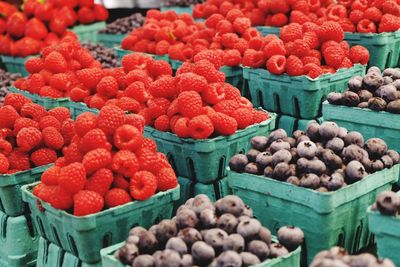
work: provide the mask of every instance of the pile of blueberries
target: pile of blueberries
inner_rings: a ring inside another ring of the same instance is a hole
[[[348,83],[348,89],[343,93],[330,93],[327,98],[330,104],[339,105],[343,105],[351,107],[368,108],[377,111],[387,111],[393,113],[400,114],[400,69],[396,68],[387,68],[382,73],[378,67],[372,67],[368,69],[367,73],[364,77],[356,76],[350,79]]]
[[[8,88],[12,85],[14,81],[22,77],[20,73],[9,73],[2,69],[0,69],[0,103],[1,105],[4,101],[4,98],[8,92]]]
[[[87,42],[83,42],[85,43],[82,43],[82,47],[89,50],[95,59],[99,61],[102,65],[103,68],[112,68],[119,67],[120,65],[116,52],[113,48],[109,48],[104,46],[100,44],[95,44]]]
[[[140,27],[144,24],[145,18],[141,13],[133,13],[133,14],[127,17],[119,18],[112,22],[108,24],[107,24],[105,28],[99,31],[100,33],[111,34],[126,34]]]
[[[278,239],[279,243],[273,242],[270,230],[262,226],[260,222],[253,217],[252,209],[244,204],[239,197],[231,195],[224,197],[213,204],[206,195],[201,194],[190,199],[183,205],[179,207],[174,218],[170,220],[164,220],[147,230],[141,227],[135,227],[130,230],[129,235],[124,246],[115,252],[115,256],[123,263],[133,267],[168,267],[205,266],[213,266],[217,267],[228,266],[237,267],[254,265],[264,261],[283,256],[296,249],[304,240],[304,234],[298,227],[283,227],[278,230]]]
[[[310,266],[311,267],[333,267],[331,266],[340,267],[359,267],[363,266],[368,267],[368,266],[379,267],[395,267],[395,264],[391,260],[387,259],[382,260],[378,259],[373,255],[368,253],[364,253],[357,255],[348,255],[347,251],[343,248],[339,247],[332,247],[331,249],[319,252],[314,258]]]
[[[391,191],[382,191],[377,197],[376,202],[372,205],[371,209],[377,211],[379,211],[382,215],[393,216],[398,216],[400,213],[400,195],[397,194]]]
[[[242,172],[269,177],[281,181],[285,181],[292,184],[316,190],[320,192],[334,191],[360,180],[369,174],[392,166],[399,163],[400,157],[396,151],[390,150],[382,139],[376,138],[369,139],[365,142],[363,136],[357,131],[350,132],[333,122],[323,122],[321,125],[315,122],[311,122],[305,132],[298,130],[293,133],[293,137],[288,137],[286,132],[282,129],[275,130],[268,136],[257,136],[251,139],[251,148],[247,154],[238,154],[232,157],[229,163],[231,171]]]

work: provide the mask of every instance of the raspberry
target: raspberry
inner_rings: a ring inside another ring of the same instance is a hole
[[[140,111],[141,107],[140,103],[134,99],[133,99],[129,97],[120,97],[122,98],[118,99],[116,105],[123,110],[123,111],[128,112],[136,113]],[[109,105],[108,101],[105,105]],[[112,100],[114,100],[113,98]]]
[[[110,135],[113,134],[116,129],[124,123],[124,111],[120,108],[116,106],[109,105],[104,107],[100,110],[98,117],[98,128],[100,128],[106,135]]]
[[[102,148],[111,151],[112,145],[108,142],[107,137],[102,130],[96,128],[87,132],[80,140],[78,146],[80,152],[84,154],[90,151],[98,148]]]
[[[68,119],[64,121],[63,122],[61,127],[61,131],[60,131],[64,139],[65,144],[69,144],[74,136],[75,136],[75,123],[72,119]]]
[[[156,79],[163,75],[172,76],[172,70],[171,65],[167,62],[163,60],[156,60],[151,64],[150,71],[150,72],[153,78]]]
[[[379,27],[379,31],[380,33],[385,32],[393,32],[398,30],[399,28],[400,30],[400,23],[397,16],[396,16],[389,14],[384,14],[381,19],[381,21]]]
[[[127,96],[133,98],[141,103],[143,103],[150,99],[151,97],[150,93],[147,90],[143,82],[136,81],[138,82],[134,82],[127,87],[125,91],[126,95]],[[170,90],[170,87],[166,87],[170,85],[164,85],[164,87],[160,87],[160,91],[166,91]],[[153,92],[158,89],[155,88],[157,87],[154,87],[154,91],[152,90]]]
[[[350,54],[350,47],[349,45],[346,41],[342,41],[340,44],[341,47],[346,57],[348,57]]]
[[[205,115],[198,115],[200,116],[193,117],[189,122],[189,130],[190,136],[194,139],[205,139],[209,137],[214,131],[214,127],[209,117]]]
[[[362,19],[357,25],[357,31],[361,33],[376,33],[376,28],[375,24],[371,21],[367,19]]]
[[[149,198],[154,195],[157,189],[157,178],[151,173],[147,171],[140,171],[135,173],[130,182],[129,188],[130,194],[134,199],[139,200],[145,200]]]
[[[45,68],[53,73],[59,73],[66,72],[68,68],[68,66],[67,62],[63,56],[58,52],[54,51],[52,52],[51,52],[46,56],[44,60]]]
[[[209,104],[213,105],[225,99],[225,88],[223,85],[223,83],[213,83],[214,84],[210,84],[207,88],[202,94],[202,96],[203,100]]]
[[[70,77],[65,73],[57,73],[59,74],[55,74],[50,77],[49,85],[53,88],[60,91],[67,91],[68,89],[72,84],[71,80],[70,82]]]
[[[235,19],[233,23],[233,29],[237,32],[241,34],[242,34],[248,29],[251,27],[252,23],[250,19],[245,17],[239,17]]]
[[[57,153],[53,149],[45,148],[40,148],[31,154],[30,160],[31,160],[35,167],[47,165],[53,163],[57,160]]]
[[[235,87],[230,84],[226,83],[219,83],[221,84],[218,84],[224,88],[225,96],[225,100],[231,100],[240,101],[241,97],[241,93],[238,88]]]
[[[349,15],[349,17],[350,21],[354,24],[358,24],[358,22],[362,20],[364,18],[364,14],[363,11],[359,10],[352,10]]]
[[[61,123],[53,116],[48,115],[43,117],[42,117],[39,122],[39,128],[42,130],[46,128],[47,127],[53,127],[57,129],[59,132],[61,129]]]
[[[282,13],[278,13],[273,15],[270,17],[270,22],[268,26],[281,27],[287,24],[288,24],[288,19],[286,15]],[[290,14],[293,16],[294,15],[296,11],[294,11]],[[303,13],[299,12],[302,16],[306,17]],[[296,20],[291,18],[291,21],[296,22]]]
[[[354,64],[359,63],[363,65],[367,64],[369,60],[370,55],[368,50],[365,47],[357,45],[350,48],[350,58],[351,60]]]
[[[249,47],[248,42],[245,40],[241,38],[235,43],[234,42],[233,49],[237,50],[243,55],[245,52]]]
[[[49,195],[46,202],[47,202],[56,209],[67,210],[73,207],[73,202],[72,195],[68,192],[59,186],[55,186],[54,188]]]
[[[345,56],[344,52],[340,46],[336,45],[334,46],[330,46],[325,49],[323,53],[324,58],[327,65],[334,67],[336,69],[340,66]]]
[[[64,140],[61,134],[56,128],[52,127],[46,127],[46,128],[42,130],[42,135],[44,143],[47,147],[54,149],[61,149],[64,144]]]
[[[143,132],[145,124],[144,118],[141,116],[137,114],[128,114],[126,115],[125,116],[125,120],[124,124],[126,124],[131,125],[135,127],[141,132]]]
[[[292,48],[290,50],[290,54],[300,57],[304,57],[307,56],[310,50],[310,47],[306,41],[301,39],[300,41],[300,39],[295,41],[294,40]]]
[[[302,57],[301,60],[304,66],[305,65],[309,63],[313,63],[320,66],[321,64],[320,60],[318,58],[310,56],[305,56],[307,57]]]
[[[221,44],[226,48],[231,48],[231,50],[234,46],[239,40],[239,36],[235,33],[226,33],[221,36]]]
[[[183,91],[178,97],[178,108],[180,113],[184,116],[189,118],[193,118],[194,117],[202,114],[202,99],[199,93],[195,91]]]
[[[162,168],[159,172],[157,176],[157,180],[158,188],[159,191],[165,191],[171,189],[172,189],[178,186],[178,183],[176,175],[173,169],[171,168]]]
[[[382,15],[382,13],[378,8],[374,7],[370,7],[364,11],[364,19],[366,19],[376,23],[380,22]]]
[[[31,103],[27,103],[22,106],[20,113],[22,117],[28,118],[32,119],[36,121],[39,121],[42,117],[47,115],[47,112],[45,108],[44,107],[37,104]]]
[[[4,101],[4,106],[8,106],[9,105],[13,107],[19,113],[23,105],[28,103],[32,103],[32,101],[28,98],[20,94],[14,93],[9,93],[5,96]]]
[[[0,153],[0,174],[5,174],[9,170],[10,164],[8,159],[5,155]]]
[[[206,89],[208,85],[206,78],[202,76],[192,73],[184,73],[177,76],[177,81],[176,88],[178,92],[191,91],[195,91],[200,93]]]
[[[80,191],[84,188],[86,181],[86,172],[83,164],[81,163],[76,162],[61,168],[61,170],[59,178],[59,186],[66,190],[72,194],[74,194]]]
[[[48,115],[53,116],[61,123],[62,123],[66,120],[70,118],[71,116],[69,109],[65,107],[57,107],[48,111]]]
[[[169,106],[170,106],[170,102],[168,99],[164,98],[156,98],[151,100],[150,100],[147,102],[148,110],[150,114],[152,119],[154,119],[162,115],[166,114],[167,111]]]
[[[225,114],[219,112],[215,112],[214,114],[209,115],[210,118],[213,124],[215,130],[218,134],[223,135],[231,135],[235,133],[238,127],[237,121],[233,118],[232,117]]]
[[[246,66],[254,68],[258,68],[265,64],[265,57],[264,52],[260,51],[256,51],[252,49],[247,49],[243,56],[242,60],[242,64],[245,66]]]
[[[286,64],[286,60],[285,56],[279,55],[274,55],[268,59],[266,66],[267,70],[273,74],[278,75],[279,75],[285,72]]]
[[[81,162],[83,158],[83,157],[81,153],[78,148],[78,144],[76,143],[71,143],[68,147],[64,147],[62,151],[64,156],[65,161],[68,165],[69,164],[76,162]]]
[[[300,24],[296,23],[292,23],[288,25],[283,26],[280,32],[280,38],[283,42],[287,42],[294,41],[298,39],[301,39],[303,34],[302,31],[302,27]]]
[[[342,68],[350,68],[354,65],[353,64],[349,58],[347,57],[346,56],[339,67],[339,69]]]
[[[114,180],[112,186],[112,187],[117,188],[123,189],[124,190],[129,190],[129,181],[124,178],[124,177],[119,175],[115,175]]]
[[[238,129],[243,129],[251,125],[253,121],[253,117],[252,110],[248,108],[239,108],[232,113],[232,116],[237,122]]]
[[[289,6],[287,1],[271,1],[269,7],[270,11],[275,14],[278,13],[286,13],[290,11],[290,6]]]
[[[139,169],[139,162],[135,154],[135,153],[132,152],[128,150],[121,150],[114,154],[112,161],[112,169],[116,172],[126,177],[132,177]]]
[[[117,93],[119,87],[118,84],[117,80],[114,77],[110,76],[105,76],[100,80],[96,87],[97,93],[103,96],[105,96],[109,98],[114,97]]]
[[[112,171],[106,168],[102,168],[102,169],[97,170],[86,182],[84,189],[96,192],[102,196],[104,196],[110,188],[114,180],[113,174]]]
[[[133,53],[131,54],[125,55],[122,59],[122,65],[126,73],[130,72],[130,71],[138,68],[145,69],[146,69],[148,65],[151,65],[153,60],[152,58],[139,53]]]
[[[393,1],[384,1],[382,4],[381,9],[385,15],[387,13],[392,15],[399,16],[400,15],[400,11],[399,2]]]
[[[87,105],[91,108],[100,109],[104,106],[105,106],[106,102],[107,102],[107,98],[98,94],[94,94],[93,97],[92,95],[88,101],[90,103],[88,103],[85,101]]]
[[[74,195],[73,199],[74,203],[74,209],[73,214],[76,216],[83,216],[96,213],[101,211],[103,209],[104,205],[104,200],[102,196],[95,192],[87,190],[83,190]]]
[[[59,98],[63,97],[63,93],[60,91],[56,89],[49,86],[45,86],[41,87],[39,92],[37,93],[43,97],[55,98]]]
[[[196,62],[194,66],[194,73],[203,77],[206,78],[207,82],[211,83],[216,82],[223,82],[225,81],[225,77],[223,73],[218,71],[217,70],[212,63],[207,60],[201,60],[197,62]]]
[[[286,50],[282,41],[283,40],[275,39],[277,40],[273,40],[267,44],[264,48],[264,54],[267,59],[275,55],[286,55]]]
[[[27,127],[20,130],[17,135],[17,139],[16,139],[18,147],[22,150],[27,152],[38,146],[42,143],[42,133],[37,129],[33,127]]]
[[[287,58],[286,63],[286,73],[290,76],[298,76],[303,75],[304,72],[303,67],[304,67],[303,64],[302,60],[301,60],[297,57],[293,55],[291,55]]]
[[[111,153],[107,150],[102,148],[98,148],[90,151],[84,155],[83,160],[82,162],[87,173],[92,173],[97,170],[103,168],[107,167],[112,162],[112,158]]]
[[[8,105],[1,108],[0,109],[0,128],[12,128],[16,120],[20,117],[17,111],[11,106]]]
[[[221,101],[213,107],[216,112],[220,112],[225,114],[231,116],[232,112],[240,107],[239,103],[237,101],[231,100],[225,100]]]
[[[103,72],[101,69],[95,68],[88,68],[80,70],[79,70],[75,73],[79,81],[87,88],[91,90],[95,89],[98,83],[99,83],[103,76]]]
[[[304,66],[304,74],[309,76],[310,78],[314,79],[323,74],[323,72],[320,66],[317,65],[312,63],[310,63]]]
[[[111,208],[116,206],[123,205],[127,203],[131,202],[131,198],[129,194],[125,190],[118,188],[114,188],[107,192],[107,193],[105,196],[105,203],[107,207]]]
[[[195,55],[193,59],[195,63],[200,61],[203,60],[207,60],[214,65],[215,69],[218,70],[221,68],[222,64],[222,54],[220,51],[214,50],[205,50]]]
[[[253,123],[260,123],[266,120],[270,117],[268,113],[264,111],[253,109],[252,108],[253,119]]]
[[[25,61],[25,67],[28,72],[32,74],[35,73],[39,73],[45,66],[45,65],[42,59],[38,57],[32,57],[34,58],[29,58],[29,59]]]
[[[339,43],[344,39],[344,34],[343,30],[340,25],[336,22],[330,21],[326,22],[324,22],[320,27],[319,32],[318,30],[318,35],[320,39],[321,43],[324,42],[331,40],[335,41]]]
[[[241,55],[239,51],[235,49],[227,49],[229,50],[225,50],[223,56],[223,64],[226,66],[237,66],[241,64],[241,59],[242,61]]]
[[[165,132],[169,131],[170,127],[170,121],[168,116],[167,115],[163,115],[159,117],[154,121],[154,126],[157,130]]]
[[[189,127],[189,118],[184,117],[180,117],[176,122],[173,128],[176,135],[181,138],[187,138],[190,136]]]
[[[58,185],[59,181],[59,177],[61,172],[61,168],[57,166],[53,166],[44,171],[41,177],[41,181],[43,184],[51,186],[52,185]]]
[[[10,169],[14,169],[21,170],[21,171],[30,169],[30,162],[28,154],[27,154],[22,151],[17,151],[19,150],[11,152],[8,156],[8,158],[10,165]]]
[[[7,155],[12,152],[13,148],[10,142],[9,142],[2,138],[0,138],[0,153]]]

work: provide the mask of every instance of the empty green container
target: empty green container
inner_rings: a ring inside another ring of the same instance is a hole
[[[78,25],[71,28],[71,29],[78,37],[81,42],[88,41],[92,43],[97,43],[98,41],[98,31],[105,28],[107,23],[103,22],[96,22],[96,23],[85,25]]]

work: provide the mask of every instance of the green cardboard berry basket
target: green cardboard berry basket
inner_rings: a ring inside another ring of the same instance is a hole
[[[256,29],[264,36],[271,35],[269,34],[277,35],[278,37],[280,36],[280,32],[281,28],[279,27],[263,26],[257,26]]]
[[[247,82],[250,93],[252,103],[257,107],[261,107],[267,110],[278,113],[304,119],[312,119],[321,116],[322,103],[330,92],[343,92],[346,88],[349,79],[356,75],[363,75],[365,72],[365,66],[357,64],[349,69],[341,69],[333,74],[326,74],[314,79],[304,75],[300,76],[288,76],[287,74],[275,75],[264,69],[256,69],[243,67],[243,76],[246,84]]]
[[[81,114],[85,112],[89,112],[93,113],[97,115],[99,112],[99,110],[94,108],[89,108],[85,103],[81,102],[75,102],[71,100],[69,106],[71,114],[72,117],[75,118]]]
[[[36,267],[102,267],[101,262],[91,264],[83,262],[80,259],[64,250],[56,245],[41,237],[39,237],[39,242],[38,247]]]
[[[400,165],[396,165],[390,169],[385,169],[370,175],[360,181],[336,191],[324,193],[279,181],[266,177],[229,171],[228,180],[234,194],[242,198],[244,202],[252,208],[256,217],[275,234],[282,225],[293,225],[301,228],[305,234],[305,256],[309,264],[318,252],[328,249],[333,246],[339,245],[347,249],[351,254],[370,244],[373,240],[367,226],[367,216],[366,209],[373,203],[380,192],[391,189],[392,184],[396,182],[399,176]]]
[[[96,22],[96,23],[85,25],[79,25],[75,26],[71,29],[78,37],[81,42],[86,41],[92,42],[93,43],[97,43],[98,41],[98,31],[105,28],[107,23],[103,22]]]
[[[37,251],[38,237],[35,229],[32,224],[31,219],[29,215],[23,215],[15,217],[11,217],[0,211],[0,267],[32,267],[36,266]]]
[[[371,206],[368,209],[368,224],[370,231],[374,234],[377,245],[377,253],[380,258],[388,258],[393,261],[396,266],[400,266],[400,256],[399,252],[400,244],[400,217],[390,216],[381,215],[379,211],[371,211]],[[396,194],[400,194],[399,192]]]
[[[231,157],[236,154],[245,151],[249,148],[250,144],[249,140],[253,137],[259,135],[268,135],[271,131],[275,129],[275,123],[276,115],[270,112],[270,118],[262,123],[253,125],[241,130],[230,136],[219,136],[211,139],[197,140],[189,138],[179,138],[177,135],[170,132],[162,132],[146,125],[144,135],[156,141],[158,150],[166,155],[178,176],[186,177],[194,181],[206,184],[212,184],[218,179],[226,176],[226,168]]]
[[[117,54],[119,61],[121,61],[123,56],[124,56],[131,53],[140,53],[151,57],[155,59],[156,60],[163,60],[169,62],[170,62],[169,57],[168,55],[158,55],[145,53],[137,52],[132,51],[123,49],[119,46],[115,47],[114,48]]]
[[[102,33],[98,33],[98,42],[102,44],[107,47],[112,48],[117,47],[115,46],[120,46],[123,39],[125,38],[126,34],[112,34]]]
[[[162,7],[160,8],[161,12],[168,11],[174,11],[178,14],[188,13],[188,14],[192,15],[193,11],[193,7],[191,6],[187,7],[173,6],[169,6],[167,7]]]
[[[261,263],[257,265],[253,265],[253,267],[300,267],[300,263],[301,247],[298,247],[297,249],[282,257],[277,258],[268,260]],[[122,263],[114,256],[115,252],[125,244],[125,241],[120,243],[101,250],[102,260],[103,267],[127,267],[129,266]],[[273,242],[277,242],[277,239],[274,237],[272,237]]]
[[[21,186],[27,184],[32,183],[39,180],[43,172],[49,168],[53,164],[43,166],[34,168],[29,170],[18,172],[14,174],[5,175],[7,174],[0,175],[0,212],[13,217],[19,216],[27,213],[27,208],[25,204],[22,199]]]
[[[331,105],[326,100],[323,104],[323,116],[325,120],[333,121],[346,128],[350,131],[357,131],[361,133],[366,140],[375,137],[379,137],[385,141],[390,149],[394,149],[400,152],[400,115],[391,113],[384,111],[375,111],[368,109],[338,105]]]
[[[21,94],[32,100],[32,102],[33,102],[40,105],[44,107],[48,110],[57,107],[65,107],[69,108],[70,99],[66,97],[64,98],[57,98],[43,97],[39,95],[30,93],[30,92],[18,89],[13,86],[12,85],[9,89],[10,92],[15,93]]]
[[[388,32],[376,34],[377,33],[353,33],[345,32],[345,40],[352,46],[357,45],[361,45],[367,48],[370,54],[370,58],[368,66],[376,66],[383,69],[390,67],[395,67],[399,66],[400,54],[400,50],[398,49],[400,45],[400,30],[393,32]]]
[[[25,65],[26,60],[30,58],[32,56],[26,57],[16,57],[1,55],[1,61],[4,65],[7,71],[7,72],[14,73],[21,73],[22,76],[28,76],[29,74],[30,73],[26,70]]]
[[[306,119],[299,119],[291,116],[285,115],[278,115],[277,117],[276,128],[279,129],[284,129],[290,136],[295,130],[300,130],[304,131],[307,127],[307,126],[310,122],[315,121],[319,123],[320,124],[324,121],[324,117],[320,117],[313,119],[310,120]]]
[[[32,190],[37,183],[22,186],[23,200],[28,203],[31,211],[33,220],[40,236],[80,259],[83,262],[90,264],[97,263],[101,260],[99,251],[103,248],[119,242],[123,241],[129,230],[134,226],[139,225],[145,227],[149,227],[160,220],[171,217],[173,208],[173,202],[179,198],[179,186],[173,189],[164,192],[160,192],[147,200],[143,201],[135,201],[94,214],[86,216],[78,217],[64,211],[56,209],[47,203],[41,200],[32,194]]]

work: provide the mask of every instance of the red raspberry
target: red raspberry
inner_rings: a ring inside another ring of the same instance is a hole
[[[339,67],[339,69],[342,68],[350,68],[354,65],[353,64],[349,58],[347,57],[345,57],[343,61]]]
[[[21,116],[26,118],[30,118],[36,121],[39,121],[42,117],[47,115],[47,112],[45,108],[44,107],[37,104],[31,103],[27,103],[23,105],[20,112]]]
[[[290,6],[289,6],[287,1],[271,1],[269,7],[270,11],[275,14],[278,13],[286,13],[290,11]]]
[[[60,187],[66,190],[72,194],[74,194],[80,191],[84,188],[86,181],[86,172],[84,167],[82,163],[75,162],[66,166],[61,168],[61,170],[59,178],[59,183]]]
[[[127,191],[128,189],[129,191],[129,181],[122,176],[120,175],[115,175],[114,180],[112,186],[112,187],[117,188],[119,188]]]
[[[4,101],[4,106],[8,106],[9,105],[13,107],[19,113],[23,105],[28,103],[32,103],[32,101],[28,98],[20,94],[14,93],[9,93],[5,96]]]
[[[140,103],[134,99],[129,97],[122,97],[115,102],[117,102],[116,105],[123,110],[123,111],[128,112],[136,113],[140,111],[141,107]],[[109,103],[106,103],[106,105],[109,105]]]
[[[176,88],[178,92],[191,91],[196,91],[200,93],[206,89],[207,89],[208,84],[206,79],[202,76],[192,73],[183,73],[176,77],[177,82],[176,87]]]
[[[324,22],[321,26],[318,32],[318,36],[319,36],[321,43],[324,42],[331,40],[335,41],[339,43],[344,39],[344,34],[343,30],[340,25],[336,22],[332,21],[327,21],[329,22]]]
[[[103,77],[103,72],[101,69],[95,68],[88,68],[80,70],[79,70],[75,73],[80,82],[87,88],[91,90],[95,89],[97,85]]]
[[[238,125],[238,129],[243,129],[251,125],[253,121],[253,114],[251,109],[247,108],[239,108],[232,113],[232,117],[236,120]]]
[[[102,196],[104,196],[110,188],[114,180],[113,174],[111,170],[106,168],[98,169],[92,176],[88,177],[90,178],[86,181],[85,188],[83,189],[96,192]]]
[[[34,190],[37,195],[37,197],[41,199],[46,202],[49,202],[50,198],[53,196],[56,191],[57,186],[48,186],[44,184],[41,184],[40,188],[36,189],[35,187],[36,190]]]
[[[38,146],[42,143],[42,133],[37,129],[32,127],[28,127],[20,130],[17,135],[17,139],[16,139],[18,147],[23,151],[27,152]]]
[[[45,148],[40,148],[31,154],[30,160],[31,160],[35,167],[47,165],[53,163],[57,160],[57,153],[53,149]]]
[[[82,154],[81,153],[78,148],[78,144],[76,143],[71,143],[68,147],[64,147],[62,150],[64,157],[66,163],[69,164],[76,162],[81,162],[83,158]]]
[[[283,27],[282,28],[280,32],[280,38],[283,42],[287,42],[294,41],[298,39],[301,39],[303,35],[302,31],[302,27],[300,24],[296,23],[292,23]]]
[[[253,119],[253,124],[261,123],[262,122],[266,120],[270,117],[268,113],[264,111],[260,110],[252,109]]]
[[[55,98],[59,98],[63,97],[63,93],[60,91],[56,89],[49,86],[44,86],[42,87],[41,87],[39,92],[37,93],[41,96],[44,97]]]
[[[150,100],[147,102],[148,110],[150,114],[152,119],[154,119],[162,115],[165,115],[170,105],[170,101],[168,99],[164,98],[156,98],[151,100]]]
[[[266,66],[267,70],[273,74],[278,75],[279,75],[285,72],[286,66],[286,60],[285,56],[279,55],[275,55],[268,59]]]
[[[202,60],[207,60],[214,65],[215,69],[218,70],[221,68],[222,64],[222,54],[220,51],[214,50],[205,50],[199,53],[194,56],[194,61],[195,63]]]
[[[190,136],[189,127],[189,118],[184,117],[180,117],[176,122],[173,128],[174,131],[177,136],[181,138],[187,138]]]
[[[203,91],[202,96],[203,100],[209,104],[213,105],[225,99],[225,88],[223,85],[223,83],[214,83],[209,85],[205,91]]]
[[[235,133],[238,127],[237,121],[233,118],[232,117],[225,114],[219,112],[215,112],[209,116],[213,124],[215,130],[218,134],[223,135],[231,135]]]
[[[339,45],[334,45],[336,46],[330,46],[325,49],[323,53],[324,58],[327,65],[334,67],[336,69],[340,66],[342,62],[345,57],[345,54],[343,50]]]
[[[59,181],[59,177],[61,172],[61,168],[57,166],[53,166],[44,171],[41,177],[41,181],[43,184],[51,186],[52,185],[58,185]]]
[[[84,154],[92,150],[99,148],[103,148],[109,151],[111,151],[112,147],[110,143],[108,142],[107,137],[103,131],[97,128],[96,128],[87,132],[80,140],[78,146],[80,152]]]
[[[222,18],[223,20],[224,18],[225,17],[220,14],[216,13],[217,14],[212,14],[211,16],[206,19],[205,24],[207,27],[208,28],[216,28],[216,26],[220,20],[221,22]]]
[[[302,12],[297,10],[293,10],[290,14],[290,23],[297,23],[301,25],[308,22],[311,22],[311,18]],[[288,20],[285,14],[277,14],[273,16],[272,15],[270,22],[271,26],[280,27],[285,25],[288,24]],[[278,18],[279,15],[279,20]]]
[[[64,157],[60,157],[55,161],[54,165],[59,167],[63,167],[67,165]]]
[[[22,171],[22,170],[26,170],[30,169],[30,164],[29,155],[23,152],[24,151],[17,151],[19,150],[11,152],[8,156],[8,158],[10,165],[10,169],[14,169]]]
[[[362,20],[364,18],[364,14],[363,11],[359,10],[352,10],[349,15],[349,17],[350,21],[354,24],[358,24],[358,22]]]
[[[135,173],[130,182],[129,188],[130,194],[135,200],[145,200],[153,196],[155,193],[157,189],[157,178],[151,173],[147,171],[140,171]]]
[[[369,52],[366,48],[362,46],[357,45],[350,48],[350,58],[351,60],[354,64],[359,63],[363,65],[367,64],[369,60],[370,56]]]
[[[157,130],[165,132],[169,131],[170,127],[170,121],[168,116],[167,115],[163,115],[159,117],[154,121],[154,126]]]
[[[112,159],[112,166],[111,164],[113,171],[114,171],[126,177],[132,177],[139,169],[139,162],[135,154],[135,153],[132,152],[128,150],[121,150],[114,154],[114,155]]]
[[[107,102],[107,98],[98,94],[94,94],[94,95],[90,97],[91,98],[86,101],[84,102],[91,108],[100,109],[105,106],[106,102]]]
[[[140,163],[141,169],[142,170],[150,171],[151,172],[155,174],[156,174],[160,171],[159,170],[165,167],[170,167],[170,164],[162,153],[152,151],[152,150],[145,148],[141,148],[140,150],[136,151],[136,156],[137,154]]]
[[[226,48],[231,48],[231,50],[234,46],[239,40],[239,36],[235,33],[226,33],[221,36],[221,44]]]
[[[364,11],[364,19],[366,19],[376,23],[380,22],[381,18],[383,14],[382,13],[378,8],[374,7],[370,7]]]
[[[202,99],[199,93],[195,91],[183,91],[178,97],[178,108],[180,113],[184,116],[189,118],[193,118],[194,117],[202,114]]]
[[[117,80],[114,77],[110,76],[106,76],[102,78],[101,79],[97,85],[96,89],[98,94],[110,98],[115,96],[119,88]]]
[[[227,33],[232,33],[234,31],[232,23],[224,19],[220,21],[219,21],[216,26],[216,31],[221,35]]]
[[[177,93],[178,91],[175,84],[175,80],[173,77],[165,76],[153,82],[149,85],[149,91],[153,97],[162,97],[169,98],[174,97]]]
[[[300,57],[304,57],[307,56],[311,48],[310,47],[306,41],[301,39],[294,41],[292,47],[290,50],[290,54]]]
[[[38,57],[34,57],[25,61],[25,67],[28,72],[32,74],[34,73],[38,73],[45,67],[44,63],[42,59]]]
[[[112,162],[112,158],[111,153],[107,150],[102,148],[98,148],[90,151],[84,155],[83,160],[82,162],[85,168],[86,172],[90,174],[99,169],[107,167]]]
[[[20,117],[17,111],[11,106],[8,105],[1,108],[0,109],[0,128],[12,128],[16,120]]]
[[[59,121],[53,116],[48,115],[43,117],[42,117],[39,122],[39,128],[42,130],[48,127],[53,127],[57,129],[59,132],[61,129],[61,125],[60,121]]]
[[[145,124],[145,121],[143,117],[137,114],[128,114],[125,116],[125,120],[124,124],[126,124],[131,125],[135,127],[141,132],[143,132]]]
[[[102,196],[95,192],[87,190],[83,190],[74,195],[73,199],[74,203],[74,210],[73,214],[76,216],[83,216],[96,213],[101,211],[103,209],[104,205],[104,200]]]
[[[0,153],[0,174],[6,174],[8,172],[10,165],[8,158],[3,154]]]
[[[245,17],[239,17],[235,19],[233,23],[233,29],[238,33],[242,34],[248,29],[251,27],[252,23],[250,19]]]
[[[318,31],[319,27],[318,25],[312,22],[307,22],[301,25],[302,27],[302,31],[303,33],[312,32],[316,33]]]
[[[225,100],[231,100],[240,101],[241,99],[241,93],[238,88],[235,87],[230,84],[226,83],[220,83],[218,84],[224,88],[225,96]]]
[[[290,76],[298,76],[303,75],[304,72],[303,67],[304,67],[303,64],[302,59],[301,61],[298,57],[291,55],[287,58],[286,63],[286,73]]]
[[[173,169],[171,168],[164,168],[160,170],[157,176],[157,180],[158,188],[159,191],[165,191],[171,189],[172,189],[178,186],[178,183],[176,175]]]
[[[307,57],[302,57],[301,60],[304,66],[305,65],[311,63],[313,63],[320,66],[321,64],[320,60],[318,58],[310,56],[305,56]]]
[[[145,69],[152,64],[153,59],[151,57],[138,53],[134,53],[126,55],[122,59],[122,65],[126,73],[130,72],[130,71],[138,68]]]
[[[368,7],[368,1],[364,0],[355,0],[351,5],[351,10],[356,10],[365,11]]]
[[[267,44],[264,48],[264,54],[267,59],[275,55],[286,55],[286,51],[287,52],[284,45],[282,41],[278,39],[274,40],[273,40]]]
[[[68,192],[59,186],[55,186],[55,187],[52,191],[52,192],[48,197],[47,202],[53,207],[57,209],[65,210],[69,210],[73,206],[73,202],[72,195]]]
[[[233,49],[238,50],[243,56],[244,54],[249,47],[248,43],[245,39],[241,38],[235,43],[234,42]]]
[[[124,118],[125,112],[120,108],[116,106],[109,105],[104,107],[100,110],[98,117],[98,128],[100,128],[106,135],[110,135],[113,134],[116,129],[124,123]]]
[[[357,31],[361,33],[376,33],[376,28],[375,24],[371,21],[367,19],[362,19],[357,25]]]
[[[382,3],[381,10],[382,10],[384,14],[390,14],[395,16],[399,16],[400,14],[400,7],[399,5],[400,3],[395,1],[385,1]]]
[[[239,102],[232,100],[225,100],[221,101],[213,107],[216,112],[220,112],[225,114],[231,116],[233,111],[239,108],[240,108]]]
[[[226,66],[237,66],[241,64],[242,59],[241,55],[239,51],[235,49],[227,49],[229,50],[225,50],[223,56],[223,64]]]
[[[53,116],[61,123],[62,123],[66,120],[70,118],[71,116],[69,109],[65,107],[57,107],[48,111],[48,115]]]
[[[61,91],[67,91],[70,86],[72,85],[72,81],[71,83],[70,78],[66,73],[59,73],[51,76],[49,83],[50,86],[55,89]]]
[[[5,154],[3,155],[8,155],[12,152],[13,148],[10,142],[9,142],[2,138],[0,138],[0,153]]]
[[[390,14],[384,14],[381,19],[381,21],[379,27],[379,31],[380,33],[385,32],[393,32],[398,30],[399,28],[400,30],[400,22],[398,19],[398,17]]]
[[[51,52],[46,56],[44,60],[45,68],[53,73],[59,73],[66,72],[68,68],[68,66],[67,62],[63,56],[58,52],[54,51],[52,52]]]
[[[125,190],[118,188],[114,188],[107,192],[107,193],[105,196],[105,202],[106,206],[110,208],[125,204],[131,202],[131,198],[129,194]]]
[[[64,121],[63,121],[61,129],[61,131],[60,131],[64,139],[65,144],[69,144],[76,133],[75,132],[75,123],[72,119],[68,119]]]
[[[306,32],[302,40],[307,44],[309,48],[314,49],[316,49],[320,47],[320,43],[318,37],[318,35],[314,32]],[[297,40],[296,42],[298,42]]]
[[[323,72],[320,66],[317,65],[312,63],[310,63],[304,66],[304,74],[309,76],[310,78],[314,79],[323,74]]]
[[[200,116],[193,117],[189,122],[189,128],[190,136],[194,139],[207,139],[214,131],[214,127],[209,117],[205,115],[198,115]]]
[[[60,149],[62,148],[64,144],[64,140],[61,134],[56,128],[52,127],[46,127],[46,128],[42,130],[42,135],[44,143],[47,147],[54,149]]]
[[[202,76],[210,83],[217,82],[223,82],[225,81],[225,77],[224,73],[221,72],[216,70],[213,64],[207,60],[201,60],[197,62],[196,62],[194,66],[194,70],[195,74]]]

